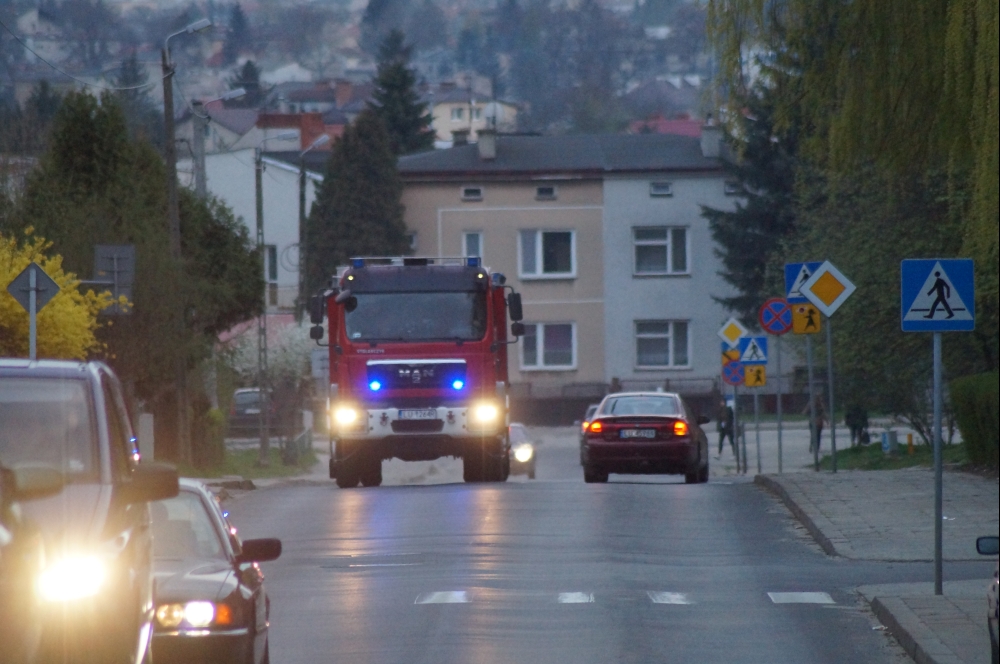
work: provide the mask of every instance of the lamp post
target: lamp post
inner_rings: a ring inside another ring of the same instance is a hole
[[[207,195],[207,188],[205,158],[205,137],[210,117],[205,109],[211,103],[218,101],[227,101],[240,98],[246,95],[246,90],[240,87],[207,101],[199,100],[192,100],[193,130],[194,182],[196,196],[204,199]]]
[[[305,162],[305,157],[308,152],[329,142],[330,138],[328,134],[321,134],[304,150],[300,154],[299,193],[299,217],[298,240],[298,291],[296,305],[296,321],[301,322],[306,299],[305,284],[306,254],[305,256],[306,192],[307,176]]]
[[[175,67],[170,58],[169,41],[174,37],[184,34],[193,34],[209,28],[213,23],[207,19],[201,19],[190,24],[183,29],[167,36],[164,40],[161,57],[164,103],[165,134],[166,138],[165,153],[167,185],[168,227],[171,257],[179,265],[182,258],[176,164],[177,160],[174,116],[173,87],[173,79]],[[178,353],[175,359],[175,387],[177,414],[177,440],[179,457],[184,461],[191,462],[192,454],[187,408],[186,381],[186,364],[183,353]],[[183,340],[184,316],[183,302],[179,302],[179,310],[175,316],[179,340]]]
[[[256,238],[258,250],[261,256],[261,266],[264,279],[264,289],[262,295],[262,309],[257,328],[259,409],[258,419],[259,429],[259,451],[258,464],[263,467],[269,466],[269,401],[267,373],[268,368],[267,345],[267,328],[266,317],[268,304],[267,299],[268,287],[266,269],[263,209],[263,147],[266,142],[273,140],[289,140],[299,137],[295,131],[264,138],[260,141],[255,151]]]

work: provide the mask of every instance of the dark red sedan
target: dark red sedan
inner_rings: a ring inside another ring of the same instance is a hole
[[[641,474],[684,474],[686,483],[701,483],[709,481],[709,458],[707,437],[699,425],[708,422],[707,418],[694,416],[678,394],[657,392],[625,392],[606,396],[587,427],[584,444],[584,478],[587,483],[606,482],[610,473]]]

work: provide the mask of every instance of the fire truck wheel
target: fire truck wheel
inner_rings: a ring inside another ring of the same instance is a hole
[[[375,458],[364,462],[364,468],[360,475],[361,484],[366,487],[376,487],[381,485],[383,479],[382,474],[382,466],[381,459]]]
[[[483,456],[477,451],[467,450],[463,456],[463,480],[468,483],[482,481],[483,469]]]
[[[357,474],[353,472],[349,472],[342,468],[339,470],[335,481],[338,487],[344,489],[356,487],[359,481],[359,478]]]

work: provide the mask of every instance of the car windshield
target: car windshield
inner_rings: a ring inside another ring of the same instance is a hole
[[[30,377],[5,377],[0,380],[0,464],[8,468],[20,464],[42,463],[61,469],[70,481],[94,481],[99,475],[99,464],[92,406],[84,380]]]
[[[510,430],[510,443],[515,444],[526,443],[530,442],[530,438],[528,437],[526,429],[522,426],[515,425],[511,425]]]
[[[670,416],[677,416],[681,415],[680,407],[677,399],[669,396],[624,396],[609,399],[601,410],[601,414],[617,416],[632,415]]]
[[[484,337],[487,322],[486,295],[484,291],[472,292],[402,293],[369,293],[357,294],[357,307],[346,314],[346,330],[348,338],[353,341],[385,341],[478,340]]]
[[[255,391],[249,391],[247,392],[236,392],[234,395],[234,402],[236,406],[253,406],[259,404],[259,393]]]
[[[189,491],[182,490],[177,497],[153,503],[151,509],[153,532],[153,547],[155,557],[163,559],[184,559],[191,558],[214,559],[226,559],[219,532],[199,496]]]

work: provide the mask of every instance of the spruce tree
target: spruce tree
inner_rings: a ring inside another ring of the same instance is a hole
[[[409,247],[401,202],[402,184],[396,168],[396,157],[390,147],[389,136],[379,116],[371,110],[365,110],[333,145],[327,167],[327,171],[307,221],[306,234],[307,248],[306,257],[308,289],[313,292],[324,287],[339,265],[343,265],[353,256],[400,255],[408,253]]]
[[[421,102],[416,90],[417,76],[408,66],[413,48],[406,45],[404,34],[398,30],[392,30],[383,42],[379,51],[378,64],[373,101],[369,106],[381,119],[388,133],[392,152],[400,155],[433,149],[435,135],[431,127],[432,119],[427,103]]]
[[[228,82],[230,89],[243,88],[246,92],[245,96],[240,99],[230,102],[229,105],[237,107],[257,108],[263,102],[266,91],[260,80],[261,70],[252,60],[247,60],[244,64],[236,69]]]
[[[250,27],[249,22],[239,3],[233,6],[230,14],[227,38],[223,45],[223,64],[228,66],[234,64],[237,60],[241,51],[250,46]]]
[[[116,97],[125,115],[129,134],[133,139],[144,138],[159,148],[163,148],[165,137],[162,112],[149,96],[148,75],[133,52],[122,61],[114,81],[114,86],[122,89],[116,91]]]

